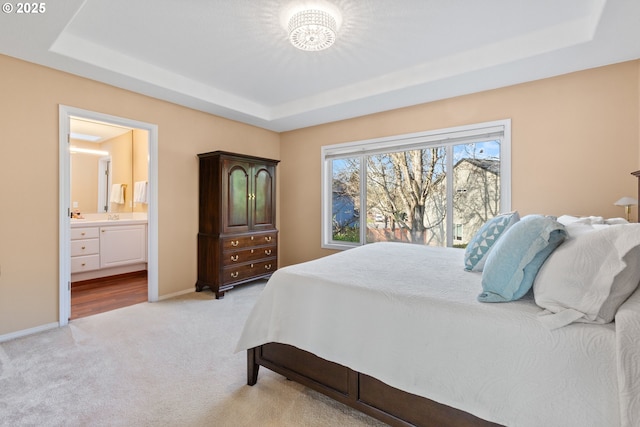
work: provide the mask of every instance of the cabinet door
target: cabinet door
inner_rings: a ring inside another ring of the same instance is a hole
[[[275,229],[275,166],[264,164],[255,164],[253,170],[252,181],[253,193],[251,200],[252,204],[251,208],[252,214],[252,229],[257,230]]]
[[[225,159],[223,169],[222,197],[225,198],[223,205],[223,227],[225,233],[240,232],[248,231],[250,227],[250,219],[249,200],[251,193],[250,167],[249,163]]]
[[[101,227],[100,240],[100,267],[103,268],[138,263],[142,263],[147,261],[146,252],[146,225],[124,225],[122,226],[109,226]]]

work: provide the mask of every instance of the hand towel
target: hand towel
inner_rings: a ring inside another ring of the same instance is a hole
[[[147,181],[139,181],[134,183],[134,202],[139,203],[148,203],[147,196],[147,188],[148,184]]]
[[[125,197],[124,190],[125,186],[122,184],[113,184],[112,186],[111,195],[110,199],[111,203],[122,204],[126,203],[125,202]]]

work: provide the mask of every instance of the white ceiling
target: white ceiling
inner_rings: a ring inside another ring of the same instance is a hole
[[[46,12],[36,15],[0,14],[0,53],[34,62],[214,114],[277,131],[284,131],[524,82],[585,69],[640,58],[640,0],[200,0],[66,0],[46,3]],[[284,18],[294,5],[327,2],[341,10],[342,20],[335,46],[320,52],[301,52],[288,43]]]
[[[117,125],[80,118],[72,117],[69,124],[72,139],[74,139],[74,134],[81,136],[91,137],[93,139],[90,142],[100,143],[119,136],[131,131],[133,129]],[[77,139],[85,139],[81,137]]]

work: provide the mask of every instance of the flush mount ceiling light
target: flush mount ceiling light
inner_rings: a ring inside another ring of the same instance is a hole
[[[331,46],[336,41],[337,25],[336,18],[331,14],[325,11],[318,9],[309,9],[300,11],[292,15],[288,23],[289,40],[296,48],[307,51],[317,51],[325,49]]]

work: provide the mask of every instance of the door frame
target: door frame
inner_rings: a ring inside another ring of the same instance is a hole
[[[99,210],[98,212],[102,212],[107,213],[109,210],[109,190],[112,186],[111,167],[111,156],[105,156],[98,159],[98,198],[96,202],[96,205]]]
[[[64,105],[60,104],[59,109],[59,326],[67,325],[71,314],[70,230],[71,189],[70,178],[70,154],[69,147],[70,121],[71,117],[77,117],[104,122],[126,127],[141,129],[148,131],[148,213],[147,238],[148,302],[158,302],[158,172],[158,125],[105,114]]]

